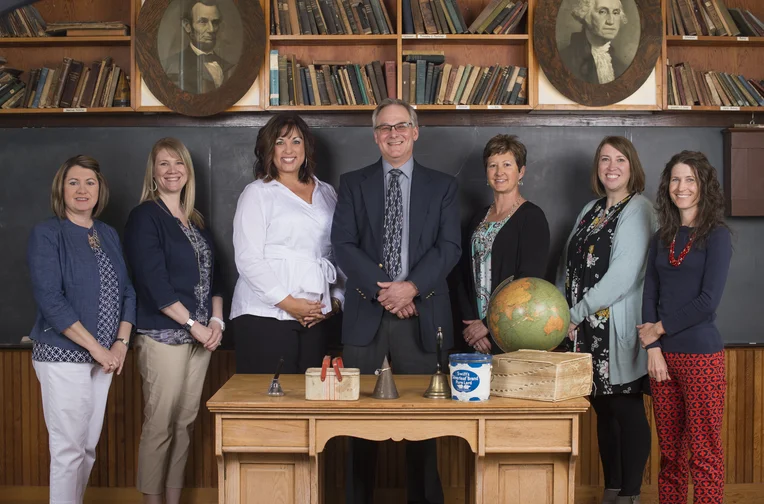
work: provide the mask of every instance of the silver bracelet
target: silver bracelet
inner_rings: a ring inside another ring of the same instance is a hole
[[[221,327],[221,331],[225,332],[225,326],[226,328],[225,322],[220,318],[213,316],[214,317],[210,317],[209,321],[211,322],[213,321],[218,322]]]

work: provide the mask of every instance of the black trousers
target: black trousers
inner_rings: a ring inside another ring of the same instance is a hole
[[[234,318],[236,373],[251,374],[274,374],[280,358],[285,358],[281,372],[287,374],[303,374],[308,367],[321,367],[323,357],[327,352],[327,341],[326,330],[328,321],[321,322],[310,328],[306,328],[296,321],[291,320],[283,321],[273,318],[245,315]]]
[[[618,394],[592,397],[590,401],[597,415],[597,426],[599,449],[605,481],[605,488],[614,489],[621,489],[619,495],[624,496],[639,495],[645,467],[651,449],[651,434],[644,407],[642,393]]]
[[[389,356],[393,374],[433,374],[436,369],[436,354],[425,352],[420,343],[419,319],[415,318],[401,320],[386,311],[373,341],[367,346],[344,345],[343,360],[345,367],[359,367],[362,374],[373,374],[376,369],[381,368],[385,356]],[[406,450],[407,476],[407,499],[409,503],[443,504],[444,497],[437,469],[437,448],[435,439],[415,442],[408,442]],[[351,437],[346,470],[346,504],[373,504],[378,442]]]

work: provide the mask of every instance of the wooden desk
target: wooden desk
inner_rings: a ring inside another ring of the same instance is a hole
[[[215,451],[218,462],[219,504],[275,503],[292,504],[322,503],[322,468],[318,458],[329,439],[338,436],[352,436],[373,440],[421,440],[445,436],[457,436],[466,440],[474,454],[474,472],[467,484],[467,501],[476,504],[574,504],[575,466],[579,451],[579,417],[590,404],[583,398],[557,403],[495,398],[483,403],[464,403],[448,400],[429,400],[421,397],[429,382],[429,376],[394,376],[400,399],[384,401],[371,398],[376,376],[361,376],[361,400],[350,402],[321,402],[304,400],[304,375],[281,376],[281,383],[286,395],[277,399],[265,395],[272,377],[261,375],[234,375],[206,404],[215,417]]]

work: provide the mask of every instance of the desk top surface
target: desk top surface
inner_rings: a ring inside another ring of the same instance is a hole
[[[554,403],[550,402],[493,397],[484,402],[461,402],[449,399],[443,400],[425,399],[423,395],[429,384],[430,376],[418,375],[396,375],[394,379],[400,398],[393,400],[384,400],[371,398],[377,378],[372,375],[361,376],[360,399],[356,401],[309,401],[305,399],[305,375],[282,375],[279,380],[285,393],[283,397],[270,397],[266,393],[272,380],[272,375],[248,375],[236,374],[206,403],[212,413],[259,413],[276,415],[304,413],[311,414],[365,414],[394,415],[447,414],[451,415],[533,413],[545,414],[552,413],[584,413],[590,404],[584,397]]]

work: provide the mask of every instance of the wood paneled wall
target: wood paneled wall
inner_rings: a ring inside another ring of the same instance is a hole
[[[31,362],[31,350],[2,350],[0,356],[0,486],[44,486],[48,484],[49,455],[39,387]],[[764,484],[764,349],[727,349],[726,356],[728,386],[724,422],[726,465],[727,484]],[[131,351],[122,375],[115,377],[111,388],[103,430],[90,485],[100,487],[132,487],[135,483],[135,469],[142,418],[142,405],[140,379]],[[210,488],[216,485],[217,477],[213,446],[213,426],[211,414],[202,406],[194,431],[194,440],[187,468],[186,483],[188,487]],[[599,487],[603,484],[598,455],[594,414],[590,409],[581,423],[581,446],[577,477],[578,487]],[[469,458],[466,444],[459,438],[439,439],[439,468],[444,489],[463,488]],[[405,486],[405,467],[402,444],[387,442],[380,449],[377,483],[380,489],[395,489]],[[344,471],[343,440],[336,439],[327,446],[324,456],[327,478],[326,493],[340,498]],[[234,373],[234,352],[220,351],[213,355],[203,394],[204,402]],[[659,467],[657,437],[653,435],[651,455],[644,479],[645,485],[656,486]],[[647,397],[648,417],[652,425],[651,403]]]

